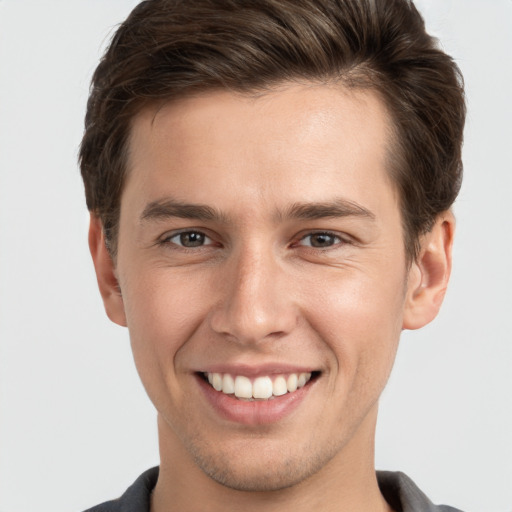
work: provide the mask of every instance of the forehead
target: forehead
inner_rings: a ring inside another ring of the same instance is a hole
[[[374,187],[393,188],[386,171],[388,151],[392,132],[387,110],[378,95],[372,91],[350,90],[338,85],[285,84],[261,95],[247,95],[224,91],[214,91],[143,110],[132,121],[127,181],[124,189],[130,191],[130,201],[146,202],[167,194],[179,200],[208,204],[215,200],[212,193],[220,191],[214,185],[221,184],[224,189],[235,188],[238,196],[219,194],[224,211],[245,201],[246,212],[259,205],[279,210],[279,203],[327,200],[334,192],[341,197],[345,194],[362,201]]]

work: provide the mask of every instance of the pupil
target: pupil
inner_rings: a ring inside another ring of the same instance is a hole
[[[333,241],[333,239],[332,235],[324,234],[317,234],[312,236],[311,243],[312,247],[324,247],[332,245]]]
[[[191,232],[189,233],[182,233],[180,236],[180,241],[183,246],[190,247],[195,247],[203,245],[204,241],[204,234],[195,232]]]

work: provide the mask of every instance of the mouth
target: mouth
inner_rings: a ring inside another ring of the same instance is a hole
[[[292,395],[319,377],[320,371],[314,371],[312,372],[302,372],[273,375],[261,375],[254,378],[243,375],[235,375],[228,373],[206,372],[202,372],[198,374],[211,388],[218,392],[240,401],[270,401],[286,395]]]

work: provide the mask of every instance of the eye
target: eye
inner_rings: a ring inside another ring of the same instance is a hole
[[[172,243],[185,248],[191,248],[200,247],[211,244],[212,240],[207,236],[203,233],[198,231],[184,231],[176,234],[165,238],[163,241],[165,243],[171,242]]]
[[[339,236],[329,232],[317,232],[315,233],[311,233],[303,237],[299,242],[300,245],[316,248],[328,248],[333,246],[344,242]]]

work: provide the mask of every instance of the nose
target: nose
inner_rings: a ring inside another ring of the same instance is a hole
[[[220,300],[210,315],[212,329],[217,333],[225,336],[241,344],[254,344],[267,340],[280,338],[291,332],[298,323],[298,308],[293,297],[293,289],[288,282],[285,271],[271,250],[267,248],[259,250],[254,249],[245,251],[225,262],[225,268],[220,272],[219,279]]]

